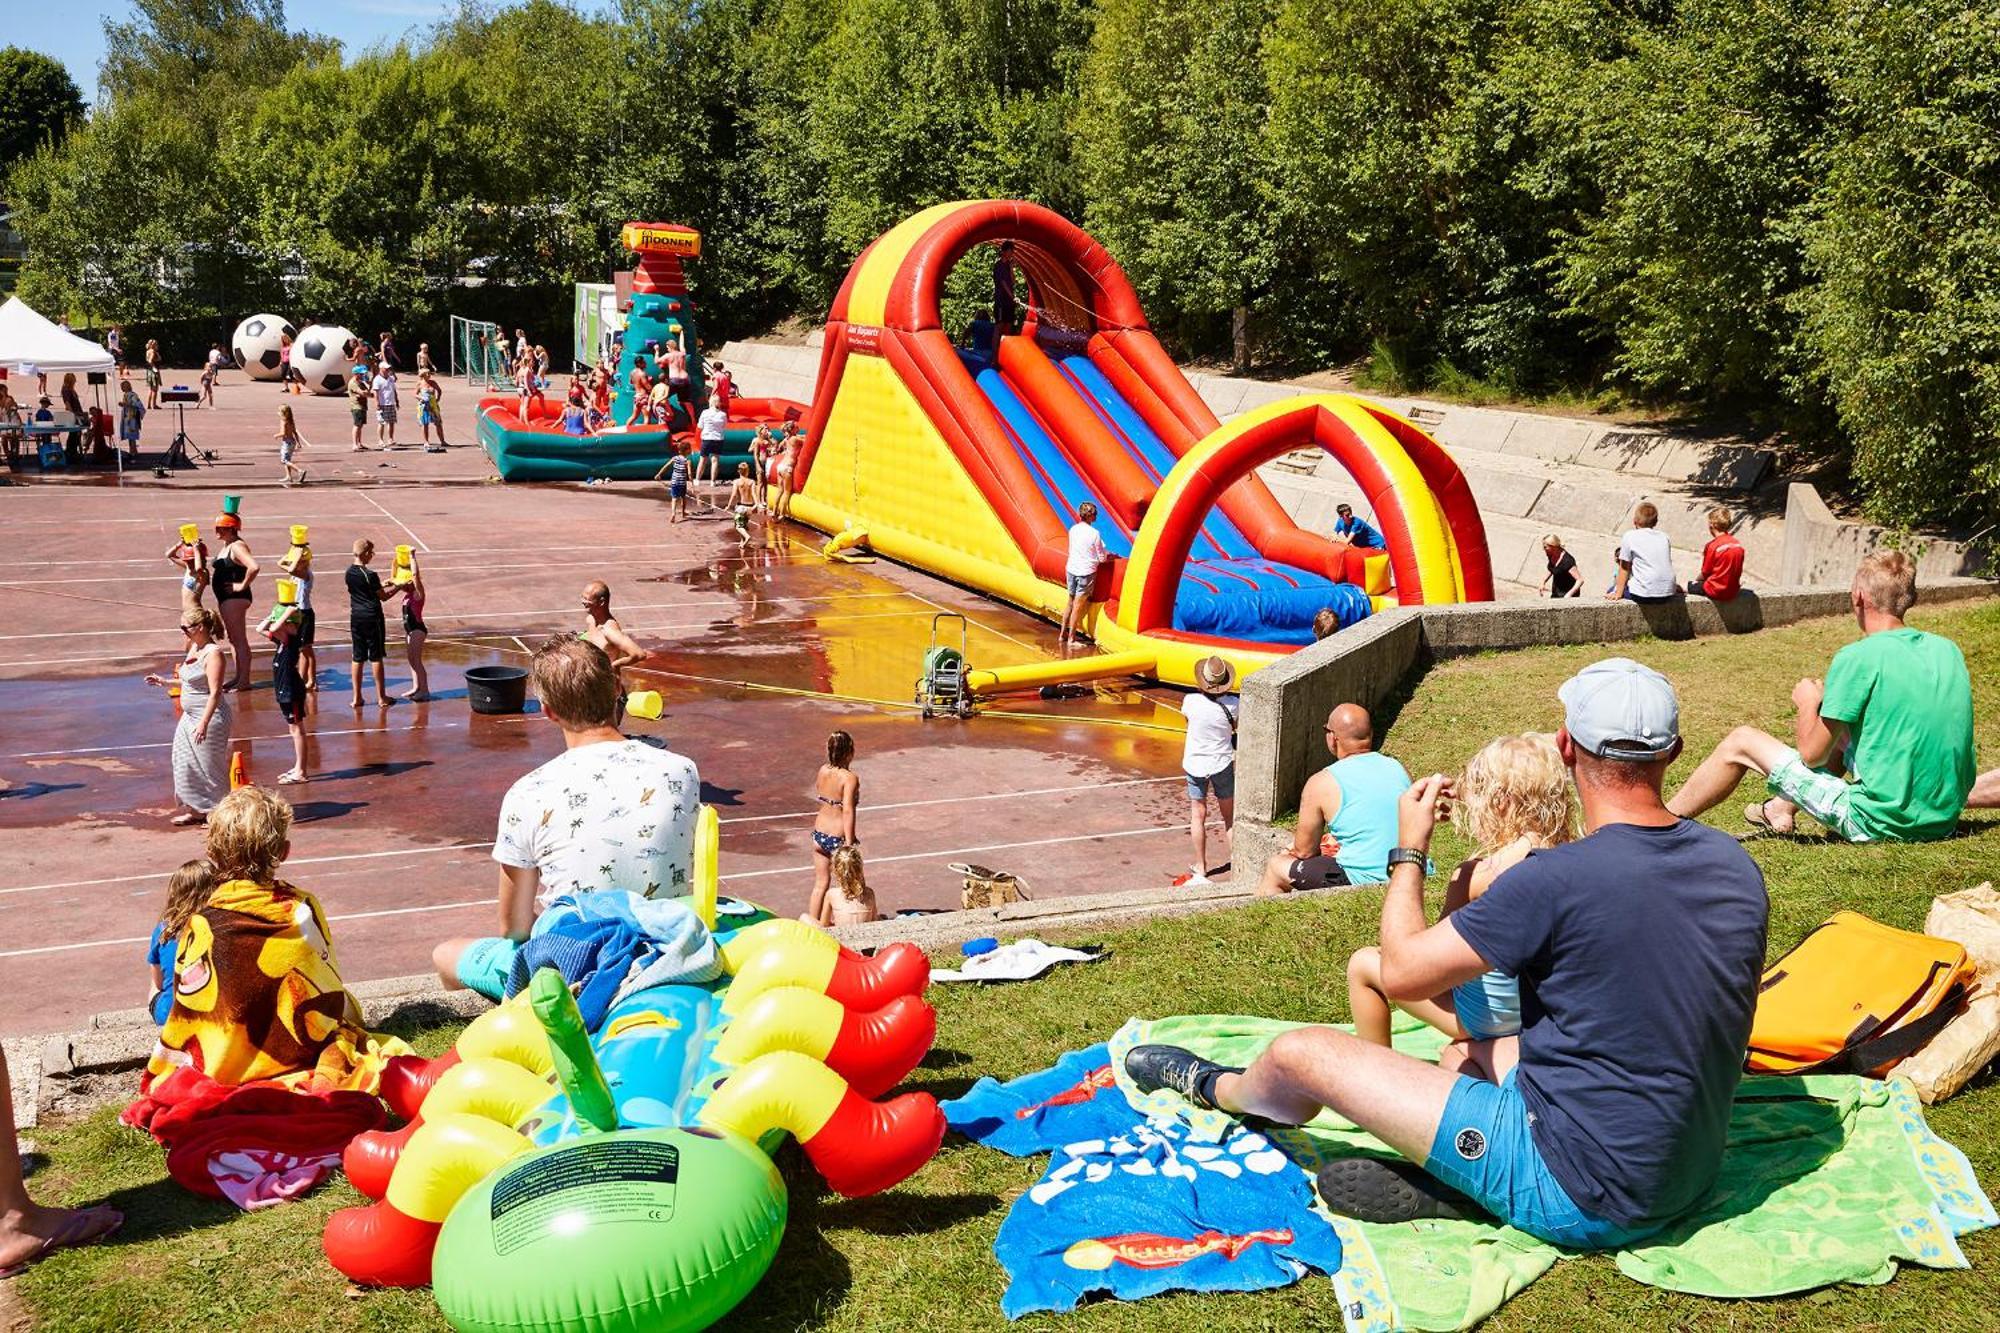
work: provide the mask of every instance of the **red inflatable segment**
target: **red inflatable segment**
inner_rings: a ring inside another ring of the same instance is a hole
[[[402,1119],[413,1120],[418,1116],[423,1100],[445,1072],[460,1062],[461,1057],[455,1048],[434,1060],[427,1060],[417,1056],[396,1056],[388,1062],[381,1077],[379,1093],[392,1112]]]
[[[1483,518],[1466,477],[1442,446],[1428,434],[1394,414],[1362,399],[1359,404],[1401,443],[1418,468],[1443,511],[1452,534],[1468,602],[1494,600],[1494,580]]]
[[[414,1118],[400,1129],[391,1131],[373,1131],[356,1136],[342,1153],[342,1168],[353,1187],[366,1198],[378,1200],[383,1198],[403,1150],[422,1122]]]
[[[935,1038],[937,1023],[935,1011],[920,997],[904,994],[877,1011],[864,1013],[849,1010],[844,1013],[837,1035],[825,1058],[825,1063],[863,1097],[874,1099],[895,1086],[923,1059]]]
[[[384,1201],[366,1206],[342,1209],[331,1215],[322,1235],[322,1248],[335,1268],[351,1280],[366,1285],[389,1287],[418,1287],[431,1283],[433,1254],[443,1223],[414,1220]]]
[[[1166,519],[1142,588],[1126,592],[1139,598],[1136,628],[1146,634],[1170,627],[1181,572],[1202,521],[1231,485],[1257,467],[1305,443],[1316,443],[1333,454],[1358,482],[1377,516],[1387,543],[1399,596],[1408,606],[1422,603],[1423,590],[1407,518],[1390,474],[1379,458],[1359,441],[1348,426],[1318,404],[1307,403],[1271,417],[1235,435],[1197,465]],[[1342,573],[1338,548],[1325,544],[1333,555],[1320,566],[1336,578]]]
[[[890,284],[885,309],[887,326],[906,331],[941,329],[939,296],[951,268],[969,251],[982,243],[1012,241],[1015,261],[1028,271],[1042,309],[1062,314],[1067,324],[1084,314],[1101,327],[1144,329],[1147,325],[1135,290],[1108,251],[1073,223],[1039,204],[1005,200],[964,203],[930,226],[911,247]]]
[[[930,967],[928,958],[920,948],[908,941],[899,941],[884,947],[870,958],[842,947],[824,993],[851,1011],[873,1011],[882,1009],[898,997],[920,995],[929,982]]]
[[[889,1189],[915,1172],[935,1155],[947,1127],[944,1115],[934,1098],[924,1093],[910,1093],[884,1103],[873,1102],[849,1088],[827,1122],[800,1146],[831,1188],[848,1197],[861,1197]]]
[[[1060,447],[1091,482],[1093,490],[1114,509],[1118,520],[1129,530],[1138,530],[1157,485],[1139,466],[1129,448],[1117,439],[1032,339],[1011,334],[999,340],[998,367]]]

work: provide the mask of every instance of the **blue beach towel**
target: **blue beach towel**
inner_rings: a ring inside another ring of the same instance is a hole
[[[540,967],[555,967],[571,985],[582,987],[576,999],[585,1024],[594,1029],[618,1000],[649,987],[676,982],[704,983],[721,975],[720,952],[709,932],[685,900],[649,900],[620,889],[557,897],[536,921],[531,938],[519,947],[504,991],[508,997],[517,994]]]
[[[1111,1081],[1108,1050],[1103,1044],[1064,1056],[1055,1067],[1002,1084],[987,1078],[944,1108],[951,1126],[972,1140],[1012,1155],[1054,1154],[1042,1180],[1014,1204],[995,1241],[995,1254],[1011,1277],[1001,1308],[1010,1319],[1038,1311],[1067,1311],[1097,1292],[1128,1301],[1169,1290],[1250,1291],[1290,1285],[1311,1269],[1330,1274],[1341,1268],[1342,1246],[1327,1218],[1314,1211],[1310,1179],[1263,1135],[1239,1128],[1218,1142],[1200,1142],[1176,1119],[1143,1120]]]

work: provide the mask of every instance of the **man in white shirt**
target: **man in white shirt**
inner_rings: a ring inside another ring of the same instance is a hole
[[[1068,601],[1061,627],[1059,646],[1065,648],[1083,639],[1084,612],[1090,599],[1100,568],[1112,558],[1094,524],[1099,512],[1093,503],[1085,502],[1077,511],[1079,521],[1069,528],[1066,573]]]
[[[1669,538],[1657,528],[1658,514],[1656,506],[1649,502],[1641,502],[1633,513],[1634,528],[1624,534],[1617,552],[1618,573],[1614,586],[1607,596],[1611,600],[1625,599],[1644,604],[1664,603],[1675,598],[1680,591],[1672,566]]]
[[[1190,806],[1190,829],[1195,856],[1188,875],[1175,878],[1174,885],[1208,885],[1206,844],[1207,796],[1214,796],[1227,839],[1233,827],[1233,791],[1235,743],[1239,696],[1232,692],[1236,674],[1230,664],[1218,655],[1199,660],[1194,672],[1199,691],[1186,696],[1181,710],[1187,723],[1183,751],[1183,767]]]
[[[521,942],[526,940],[540,911],[556,896],[619,888],[647,897],[681,897],[692,891],[694,830],[700,799],[700,780],[693,761],[665,749],[623,736],[613,723],[619,704],[619,681],[604,650],[583,638],[564,635],[546,641],[536,651],[530,665],[541,710],[563,731],[564,751],[517,781],[503,800],[492,856],[500,865],[498,937],[448,940],[435,948],[432,960],[444,984],[499,998]]]
[[[719,466],[719,460],[724,444],[725,431],[728,418],[727,411],[712,399],[698,415],[697,424],[702,458],[697,460],[697,468],[703,459],[710,463],[710,479],[714,482]]]

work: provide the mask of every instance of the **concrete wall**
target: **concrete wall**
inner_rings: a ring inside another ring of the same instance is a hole
[[[1243,855],[1266,836],[1256,829],[1292,812],[1306,776],[1327,762],[1323,721],[1335,704],[1352,701],[1374,709],[1419,668],[1436,659],[1458,653],[1559,644],[1616,644],[1646,637],[1676,639],[1745,633],[1811,618],[1847,614],[1849,605],[1844,583],[1840,588],[1785,588],[1746,593],[1731,603],[1715,603],[1699,596],[1657,606],[1592,599],[1519,603],[1495,603],[1398,609],[1368,619],[1249,677],[1244,686],[1237,758],[1237,813]],[[1924,584],[1923,601],[1929,604],[2000,595],[2000,582],[1961,579]]]
[[[1897,545],[1917,556],[1919,580],[1927,582],[1986,573],[1991,565],[1991,554],[1974,545],[1937,538],[1903,537],[1882,527],[1845,522],[1831,512],[1813,485],[1794,482],[1788,486],[1781,574],[1782,582],[1794,586],[1847,588],[1860,557],[1875,550]]]

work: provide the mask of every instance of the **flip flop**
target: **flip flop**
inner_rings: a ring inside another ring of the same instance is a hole
[[[1344,1156],[1330,1161],[1318,1171],[1315,1182],[1321,1199],[1332,1212],[1366,1222],[1397,1223],[1425,1219],[1491,1220],[1488,1213],[1468,1197],[1447,1187],[1407,1160]]]
[[[124,1216],[115,1209],[100,1205],[73,1213],[57,1234],[44,1240],[39,1249],[28,1258],[12,1266],[0,1269],[0,1282],[13,1279],[60,1250],[80,1248],[98,1243],[110,1237],[122,1227]]]
[[[191,812],[173,816],[170,821],[173,826],[186,827],[204,824],[206,820],[206,816],[199,813]]]
[[[1789,835],[1795,830],[1778,828],[1768,817],[1767,808],[1770,798],[1745,807],[1745,820],[1755,829],[1783,836]]]

